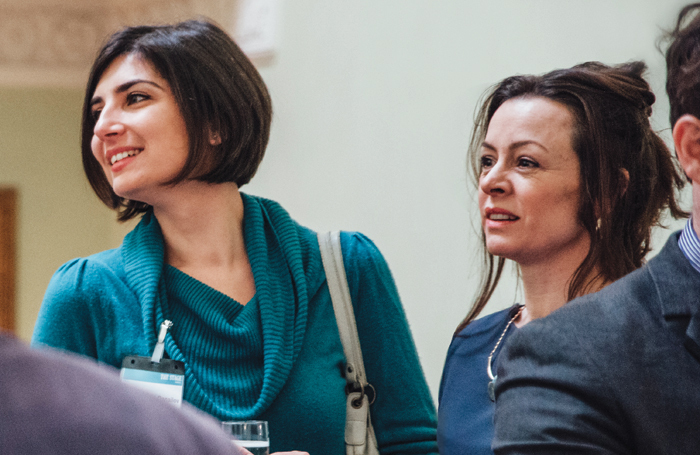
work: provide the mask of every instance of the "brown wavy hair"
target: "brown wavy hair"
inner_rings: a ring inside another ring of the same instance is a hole
[[[589,62],[539,75],[520,75],[507,78],[488,90],[477,114],[469,150],[471,173],[477,187],[481,172],[480,151],[490,122],[497,109],[506,101],[517,98],[542,97],[566,106],[573,118],[572,144],[579,160],[581,185],[579,219],[591,238],[590,250],[571,278],[567,291],[568,300],[591,291],[591,286],[600,277],[606,282],[616,280],[641,266],[649,250],[652,227],[659,224],[662,213],[668,208],[675,219],[688,216],[679,206],[677,196],[684,183],[674,158],[665,143],[652,129],[649,121],[655,97],[643,76],[647,66],[642,62],[637,61],[611,67],[598,62]],[[478,316],[492,295],[503,272],[505,259],[490,254],[486,248],[485,237],[482,229],[483,266],[479,291],[466,317],[458,327],[456,334]],[[628,171],[629,179],[625,178],[622,170]]]

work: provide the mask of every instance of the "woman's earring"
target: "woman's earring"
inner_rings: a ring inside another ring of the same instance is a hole
[[[221,142],[220,138],[219,138],[218,134],[212,134],[210,140],[210,144],[213,146],[219,145]]]
[[[598,218],[597,221],[596,227],[596,231],[600,231],[602,222],[602,218]]]

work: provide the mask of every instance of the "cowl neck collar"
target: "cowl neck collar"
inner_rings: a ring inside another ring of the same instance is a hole
[[[184,362],[186,377],[185,399],[201,409],[221,419],[246,419],[259,415],[266,410],[284,386],[301,348],[306,330],[308,302],[308,286],[305,273],[299,227],[277,202],[240,193],[244,204],[244,233],[245,243],[255,282],[257,305],[261,320],[263,344],[263,375],[262,390],[250,392],[259,394],[252,407],[229,409],[216,402],[202,389],[189,363],[169,333],[166,337],[165,346],[166,352],[171,358]],[[122,250],[128,286],[135,292],[141,307],[144,334],[151,349],[155,346],[158,328],[164,319],[168,318],[168,305],[164,269],[164,249],[163,238],[159,224],[152,212],[147,212],[134,230],[125,237]]]

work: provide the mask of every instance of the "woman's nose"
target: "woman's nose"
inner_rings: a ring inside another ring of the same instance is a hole
[[[117,110],[105,107],[100,113],[94,127],[94,133],[100,140],[105,141],[117,137],[124,132],[124,126]]]
[[[498,162],[487,171],[483,172],[479,180],[479,186],[480,190],[487,194],[504,194],[509,190],[510,186],[507,170],[502,163]]]

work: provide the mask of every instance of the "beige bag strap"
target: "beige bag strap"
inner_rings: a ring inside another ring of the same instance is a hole
[[[349,292],[340,241],[340,231],[318,233],[319,246],[340,336],[346,360],[345,374],[348,393],[346,404],[346,425],[345,438],[347,455],[378,455],[377,445],[369,411],[370,404],[364,389],[371,387],[367,382],[351,297]]]

